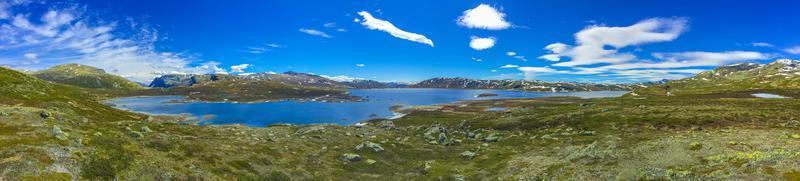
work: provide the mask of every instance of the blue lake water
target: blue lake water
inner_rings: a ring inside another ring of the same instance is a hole
[[[180,114],[185,113],[200,118],[207,117],[201,121],[212,124],[232,124],[236,123],[251,126],[264,126],[277,123],[306,124],[313,123],[329,123],[347,125],[375,118],[389,118],[397,115],[389,109],[395,105],[414,106],[450,103],[462,100],[502,99],[507,98],[526,98],[564,96],[572,96],[584,98],[617,97],[627,93],[626,91],[563,92],[530,92],[506,90],[475,90],[453,89],[366,89],[362,90],[351,90],[352,95],[364,97],[369,100],[364,102],[346,102],[342,103],[324,102],[303,102],[291,101],[252,103],[212,103],[204,102],[174,103],[183,98],[176,96],[134,97],[116,99],[109,101],[118,108],[128,110],[153,114]],[[476,97],[482,93],[493,93],[499,95],[490,97]],[[204,115],[214,115],[209,118]]]

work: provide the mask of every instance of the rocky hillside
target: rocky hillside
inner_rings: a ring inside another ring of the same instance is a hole
[[[504,80],[479,80],[463,78],[433,78],[418,83],[408,87],[417,88],[447,88],[470,89],[511,89],[533,91],[599,91],[610,90],[617,91],[630,90],[637,87],[638,84],[625,85],[621,84],[600,84],[582,83],[560,82],[546,82],[538,80],[512,80],[508,79]]]
[[[635,90],[631,95],[672,95],[695,94],[707,94],[725,92],[772,90],[800,89],[800,60],[780,59],[767,64],[747,63],[740,63],[722,66],[710,71],[702,72],[693,77],[677,80],[670,81],[663,84]]]
[[[388,83],[369,80],[364,80],[360,79],[349,81],[338,82],[321,76],[307,73],[302,73],[289,71],[281,74],[261,73],[242,75],[218,74],[203,74],[199,75],[185,74],[170,74],[155,78],[148,87],[160,88],[183,87],[187,87],[199,84],[223,80],[256,81],[268,81],[297,86],[324,88],[352,88],[359,89],[382,88],[396,88],[405,86],[404,84],[396,83]]]
[[[48,69],[35,72],[31,75],[41,79],[57,83],[71,85],[86,88],[120,89],[138,89],[143,88],[139,85],[122,77],[106,73],[104,70],[89,66],[77,64],[65,64],[52,67]]]
[[[364,89],[383,88],[401,88],[409,86],[407,84],[392,82],[382,82],[371,80],[357,79],[352,81],[340,82],[343,84],[351,88],[360,89]]]

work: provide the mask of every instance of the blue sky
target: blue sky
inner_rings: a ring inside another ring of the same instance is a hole
[[[340,80],[360,78],[388,81],[418,81],[434,77],[463,77],[479,79],[539,79],[549,81],[613,82],[630,82],[680,78],[721,65],[739,62],[769,62],[779,58],[800,58],[800,14],[795,9],[800,3],[788,1],[564,1],[554,2],[532,1],[282,1],[244,1],[233,3],[218,1],[69,1],[65,2],[14,0],[0,1],[0,64],[23,70],[36,70],[63,63],[80,63],[99,67],[140,82],[147,82],[154,76],[167,73],[203,73],[216,72],[237,73],[298,71],[330,76]]]

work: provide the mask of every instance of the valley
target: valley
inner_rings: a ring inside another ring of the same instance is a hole
[[[797,89],[778,87],[759,89],[713,91],[709,93],[677,92],[670,96],[662,94],[641,94],[649,89],[637,90],[623,97],[586,99],[563,97],[469,100],[437,105],[407,107],[396,110],[407,115],[393,120],[373,119],[366,124],[348,125],[316,124],[276,124],[263,127],[249,127],[235,124],[221,125],[183,123],[180,117],[152,116],[118,110],[84,97],[99,97],[90,89],[53,83],[9,69],[0,69],[0,86],[4,87],[0,115],[0,138],[3,178],[59,180],[64,179],[187,179],[200,178],[219,180],[230,178],[262,180],[319,179],[431,179],[456,180],[477,178],[524,179],[676,180],[697,179],[707,180],[750,178],[797,179],[800,172],[800,140],[799,103],[793,99],[755,98],[750,94],[764,92],[793,97]],[[195,90],[209,86],[234,86],[226,81],[216,81],[211,84],[201,83]],[[699,79],[695,76],[678,82]],[[489,108],[504,108],[496,112]]]

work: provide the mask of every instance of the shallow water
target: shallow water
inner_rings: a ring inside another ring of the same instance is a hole
[[[364,97],[369,100],[364,102],[350,102],[338,103],[283,101],[279,102],[247,103],[210,103],[204,102],[174,103],[182,97],[175,96],[133,97],[114,99],[109,102],[118,108],[152,114],[176,114],[187,113],[200,118],[210,114],[204,122],[212,124],[232,124],[237,123],[252,126],[264,126],[277,123],[305,124],[312,123],[328,123],[348,125],[361,121],[377,118],[388,118],[399,116],[391,111],[390,107],[397,105],[413,106],[449,103],[461,100],[473,100],[567,96],[572,96],[584,98],[617,97],[627,93],[626,91],[563,92],[529,92],[506,90],[475,90],[453,89],[366,89],[364,90],[351,90],[352,95]],[[499,95],[490,97],[475,97],[482,93],[493,93]]]
[[[776,98],[780,99],[789,98],[784,96],[774,94],[764,93],[757,93],[755,94],[750,94],[753,96],[759,98]]]

